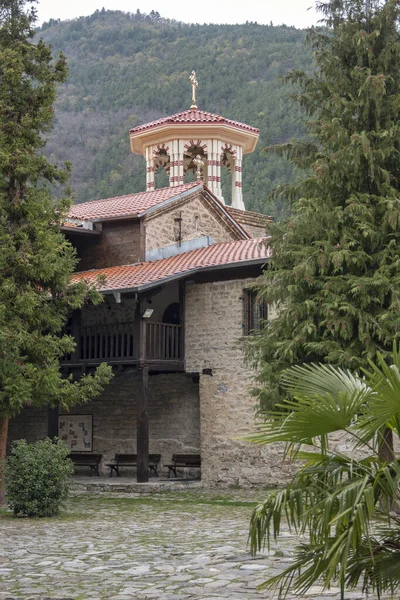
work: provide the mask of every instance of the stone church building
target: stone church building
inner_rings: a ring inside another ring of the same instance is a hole
[[[76,249],[80,264],[74,278],[97,285],[104,296],[104,302],[97,306],[86,305],[70,319],[69,330],[76,340],[76,351],[62,360],[63,372],[78,377],[105,361],[113,366],[114,377],[100,397],[88,404],[77,406],[67,415],[55,410],[43,411],[28,408],[10,424],[9,440],[25,437],[29,441],[58,434],[70,444],[70,449],[103,454],[99,473],[108,474],[107,464],[118,453],[136,453],[146,467],[148,453],[161,453],[160,476],[174,453],[201,454],[201,479],[208,485],[273,485],[282,481],[282,459],[270,448],[254,447],[240,439],[254,428],[254,398],[248,394],[252,376],[244,362],[243,347],[245,337],[260,327],[267,309],[258,303],[251,286],[269,259],[265,233],[268,216],[246,211],[242,193],[242,158],[255,149],[259,134],[256,128],[199,110],[194,99],[189,110],[139,126],[130,131],[131,149],[146,159],[146,192],[93,201],[73,206],[64,227],[65,234]],[[224,166],[232,175],[232,206],[225,205],[221,185],[221,170]],[[155,189],[155,174],[162,167],[169,178],[169,187]],[[191,172],[196,180],[185,184]],[[147,469],[141,473],[141,481],[147,479]],[[76,436],[74,428],[80,429],[82,435]]]

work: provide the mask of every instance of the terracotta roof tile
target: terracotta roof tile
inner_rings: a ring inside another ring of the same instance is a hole
[[[164,117],[149,123],[138,126],[130,130],[130,133],[135,133],[166,124],[192,124],[196,123],[205,124],[224,124],[229,125],[248,131],[259,133],[259,129],[240,122],[228,119],[221,116],[217,115],[197,109],[198,110],[187,110],[170,116]]]
[[[265,244],[265,238],[221,243],[217,243],[207,247],[195,250],[164,259],[140,263],[133,265],[119,266],[76,273],[73,277],[73,282],[84,280],[91,284],[95,283],[98,276],[106,277],[105,283],[99,286],[99,291],[107,291],[139,288],[148,284],[159,282],[170,277],[187,274],[202,268],[214,266],[220,266],[267,258],[269,257],[269,250]]]
[[[105,218],[114,218],[137,215],[154,206],[192,189],[199,185],[197,181],[179,186],[163,188],[148,192],[143,192],[105,199],[91,201],[79,204],[73,205],[68,215],[68,219],[87,220],[91,220]]]

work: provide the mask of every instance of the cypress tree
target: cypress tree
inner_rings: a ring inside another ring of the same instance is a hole
[[[293,214],[286,222],[272,224],[270,231],[273,256],[268,269],[260,280],[260,294],[277,308],[277,316],[253,342],[254,356],[259,368],[261,406],[269,407],[280,397],[279,378],[283,369],[297,363],[324,362],[352,369],[363,367],[380,352],[387,358],[400,332],[400,71],[399,1],[330,0],[316,4],[323,14],[324,26],[311,31],[308,37],[315,59],[315,73],[291,72],[286,79],[301,90],[292,96],[306,110],[309,138],[268,149],[286,156],[297,166],[307,170],[306,178],[294,185],[284,186],[276,192],[293,201]]]
[[[71,311],[80,307],[89,296],[95,302],[101,298],[94,290],[88,290],[85,285],[71,286],[70,279],[76,264],[75,252],[61,232],[61,225],[69,209],[71,200],[68,196],[57,200],[50,194],[51,186],[65,183],[68,173],[49,162],[41,153],[45,140],[44,136],[51,128],[56,88],[67,76],[66,62],[62,55],[54,62],[50,48],[42,41],[34,42],[35,0],[0,0],[0,489],[2,477],[1,466],[4,462],[9,418],[16,416],[25,405],[42,406],[51,404],[62,406],[67,409],[75,403],[80,403],[98,394],[111,377],[110,368],[103,364],[93,376],[87,376],[78,381],[62,378],[59,367],[59,359],[74,348],[74,341],[61,332]]]

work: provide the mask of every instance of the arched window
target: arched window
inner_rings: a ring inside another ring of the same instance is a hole
[[[193,160],[198,156],[204,161],[204,165],[206,165],[207,157],[207,148],[205,144],[202,144],[200,140],[195,143],[192,139],[189,144],[185,145],[184,158],[184,182],[188,183],[192,181],[196,181],[197,177],[197,166]],[[207,170],[205,166],[202,170],[202,180],[207,184],[206,178]]]
[[[178,325],[180,322],[180,310],[179,303],[175,302],[176,303],[171,303],[164,311],[162,319],[163,324],[173,324]]]

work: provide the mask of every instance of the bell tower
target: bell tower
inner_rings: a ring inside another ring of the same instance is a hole
[[[232,175],[232,207],[245,210],[242,192],[242,163],[243,155],[254,151],[259,137],[259,130],[251,126],[197,109],[196,92],[198,85],[195,72],[193,70],[189,78],[192,89],[192,103],[190,109],[134,128],[130,132],[131,151],[142,155],[146,161],[146,191],[155,190],[155,173],[159,167],[163,167],[168,175],[170,187],[183,185],[185,173],[191,170],[205,183],[212,193],[224,203],[221,185],[221,167],[225,166]]]

